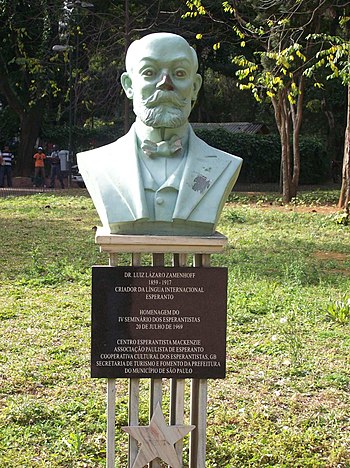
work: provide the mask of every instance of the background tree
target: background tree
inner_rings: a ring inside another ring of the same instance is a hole
[[[3,0],[0,7],[0,39],[1,43],[0,56],[0,92],[4,97],[5,104],[9,107],[18,118],[20,131],[17,158],[18,169],[24,174],[30,174],[32,162],[31,157],[34,145],[39,133],[49,94],[55,88],[52,68],[50,64],[51,48],[58,37],[58,20],[61,14],[62,1],[46,1],[38,0],[34,2],[23,0]]]
[[[74,88],[72,93],[74,97],[74,104],[73,121],[77,123],[79,127],[106,123],[111,124],[124,122],[124,131],[128,130],[133,119],[132,112],[132,103],[125,97],[120,84],[120,77],[125,67],[125,55],[130,42],[146,34],[162,30],[176,32],[183,35],[190,35],[184,29],[179,8],[179,2],[166,0],[141,1],[125,0],[121,2],[116,2],[112,0],[103,0],[96,3],[92,11],[83,7],[87,2],[72,2],[80,4],[80,8],[75,7],[67,23],[69,40],[72,47],[72,72],[74,76]],[[74,117],[78,114],[78,120]]]
[[[240,88],[250,90],[258,101],[269,99],[273,106],[275,119],[281,142],[281,167],[283,198],[287,203],[296,195],[299,182],[300,170],[299,136],[302,122],[305,85],[305,77],[303,71],[309,58],[312,54],[310,33],[318,32],[322,20],[330,4],[322,0],[286,1],[280,0],[272,2],[268,0],[257,1],[257,0],[222,2],[222,9],[226,16],[224,20],[217,18],[211,7],[214,2],[197,0],[192,2],[188,1],[186,3],[190,9],[186,16],[209,16],[217,25],[218,42],[213,46],[218,50],[221,46],[221,31],[231,30],[231,41],[240,44],[242,53],[238,56],[231,57],[233,63],[239,68],[236,73],[241,83]],[[292,133],[292,145],[290,139]]]
[[[342,181],[339,200],[338,207],[344,209],[348,216],[350,212],[350,43],[349,39],[350,25],[350,16],[341,16],[339,23],[339,35],[334,36],[323,34],[317,34],[313,35],[313,40],[322,40],[321,49],[316,55],[316,63],[304,72],[307,76],[313,76],[319,69],[324,68],[329,71],[327,79],[335,79],[340,80],[343,85],[347,87],[347,111],[346,109],[347,122],[344,141],[344,150],[342,168]],[[320,86],[319,81],[315,84]]]
[[[299,110],[304,99],[302,70],[304,66],[306,32],[302,31],[301,40],[298,35],[309,18],[308,28],[319,20],[320,30],[328,31],[326,0],[318,11],[316,0],[277,2],[250,0],[230,4],[213,0],[206,0],[206,15],[197,14],[200,2],[187,2],[192,7],[192,18],[183,16],[189,10],[185,2],[176,0],[126,0],[119,2],[112,0],[96,0],[92,9],[90,2],[77,0],[38,0],[34,2],[22,0],[4,0],[0,6],[0,38],[2,42],[0,53],[0,143],[4,144],[20,132],[19,139],[17,175],[25,175],[31,172],[33,148],[37,139],[66,146],[71,138],[73,152],[88,149],[91,145],[104,144],[116,138],[128,128],[133,120],[132,103],[124,97],[119,78],[124,69],[125,52],[130,42],[148,33],[160,31],[175,32],[185,37],[195,48],[199,57],[200,72],[204,78],[204,83],[191,116],[192,121],[212,122],[233,121],[263,121],[275,130],[275,120],[272,103],[281,105],[286,121],[280,128],[285,142],[286,153],[291,160],[283,165],[290,190],[286,200],[297,186],[298,158],[294,156],[288,135],[295,121],[300,130],[301,120]],[[336,113],[342,108],[340,104],[330,108],[328,93],[326,97],[311,96],[310,110],[324,109],[330,123],[342,121]],[[308,113],[309,122],[318,122],[310,126],[312,132],[319,132],[319,114]],[[63,54],[51,51],[53,45],[67,46]],[[239,77],[241,86],[242,90],[235,86]],[[288,43],[289,32],[292,37]]]
[[[109,0],[101,0],[91,9],[93,5],[89,2],[57,0],[38,0],[34,2],[27,0],[4,0],[0,6],[0,38],[2,46],[0,52],[0,100],[2,104],[2,117],[7,109],[17,116],[19,133],[19,146],[17,150],[17,174],[30,175],[32,168],[32,156],[34,147],[43,127],[57,126],[66,134],[86,125],[93,127],[102,123],[113,123],[127,115],[118,78],[124,69],[124,57],[128,42],[157,27],[156,22],[159,18],[161,7],[167,3],[163,1],[139,2],[129,0],[122,3]],[[62,47],[59,53],[51,51],[54,45]],[[172,16],[172,12],[164,13],[163,18]],[[66,145],[69,138],[65,137],[61,139]],[[0,138],[5,143],[5,134]]]

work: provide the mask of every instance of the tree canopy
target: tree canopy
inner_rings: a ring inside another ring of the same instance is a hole
[[[343,16],[339,18],[338,35],[332,35],[323,33],[313,34],[312,39],[320,41],[320,49],[315,55],[316,60],[314,64],[305,71],[305,74],[310,77],[316,75],[319,70],[325,68],[327,72],[327,80],[331,80],[335,79],[340,80],[343,85],[347,87],[347,123],[344,140],[344,152],[342,170],[342,182],[338,206],[345,209],[346,215],[349,218],[350,208],[350,57],[349,26],[350,16]],[[320,82],[316,81],[315,85],[321,86]]]
[[[230,1],[199,0],[193,1],[176,0],[132,1],[101,0],[97,2],[58,0],[3,0],[0,4],[0,37],[2,44],[0,51],[0,144],[18,136],[17,169],[20,174],[30,174],[33,150],[39,137],[50,134],[60,135],[60,143],[69,146],[69,140],[73,139],[72,150],[76,151],[79,132],[83,129],[113,128],[115,134],[128,128],[132,119],[131,103],[124,98],[119,79],[124,69],[125,52],[131,41],[145,34],[162,30],[181,34],[196,48],[204,84],[191,118],[195,121],[274,120],[282,141],[282,163],[285,201],[296,194],[299,176],[298,138],[305,108],[305,93],[308,89],[303,72],[312,62],[316,52],[312,34],[334,32],[334,24],[343,5],[326,0],[276,1],[264,0]],[[311,98],[313,102],[325,102],[325,97]],[[86,137],[85,146],[84,150],[92,143]],[[307,110],[309,119],[313,118],[312,113]],[[288,140],[291,132],[294,140]]]
[[[268,0],[228,1],[221,2],[221,11],[217,12],[218,2],[196,0],[185,2],[190,10],[186,13],[186,17],[206,17],[219,24],[217,41],[214,45],[214,49],[221,49],[221,39],[240,46],[241,52],[230,58],[237,67],[236,74],[242,90],[250,90],[258,101],[266,100],[272,102],[276,124],[281,140],[281,178],[284,201],[288,202],[296,195],[300,176],[300,161],[299,138],[303,115],[305,92],[305,68],[313,56],[313,34],[318,33],[321,26],[329,27],[329,17],[338,4],[320,0],[307,0],[295,2],[294,0],[280,0],[272,2]],[[289,140],[292,133],[292,144]]]

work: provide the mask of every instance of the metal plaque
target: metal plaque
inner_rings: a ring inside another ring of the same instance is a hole
[[[226,316],[227,294],[227,268],[163,267],[126,267],[94,266],[92,277],[92,332],[91,377],[103,378],[224,378],[226,362]]]

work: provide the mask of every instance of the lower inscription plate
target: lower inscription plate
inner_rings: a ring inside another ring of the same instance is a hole
[[[95,266],[92,272],[92,332],[91,377],[103,378],[224,378],[226,363],[226,315],[227,293],[227,268],[163,267],[121,267]]]

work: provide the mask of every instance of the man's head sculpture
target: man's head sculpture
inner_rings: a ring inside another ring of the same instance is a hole
[[[149,35],[131,44],[126,55],[126,70],[121,79],[122,85],[128,98],[133,100],[135,114],[145,125],[155,128],[177,128],[187,123],[191,111],[202,83],[202,77],[197,73],[198,65],[197,55],[194,50],[181,36],[165,33],[158,33]]]
[[[111,233],[122,234],[178,235],[210,235],[214,233],[223,206],[238,176],[242,162],[240,158],[211,147],[197,137],[188,122],[189,115],[196,100],[202,81],[201,76],[197,73],[198,61],[194,49],[180,36],[168,33],[157,33],[146,36],[130,45],[126,58],[126,71],[120,80],[128,98],[132,99],[136,120],[128,133],[114,143],[79,154],[78,159],[79,168],[103,224]]]

